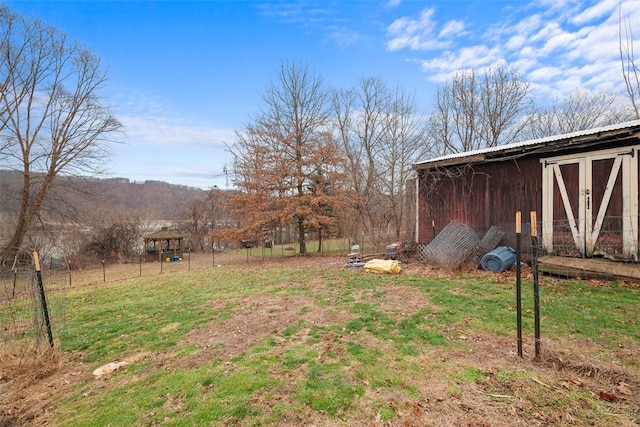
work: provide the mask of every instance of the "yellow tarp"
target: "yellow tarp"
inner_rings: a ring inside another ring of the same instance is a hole
[[[372,271],[382,273],[398,274],[401,273],[402,269],[399,262],[396,260],[373,259],[365,263],[364,269],[368,271]]]

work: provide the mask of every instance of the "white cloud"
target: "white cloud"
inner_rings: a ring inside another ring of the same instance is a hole
[[[555,21],[547,21],[538,28],[537,28],[535,32],[529,35],[529,41],[535,43],[539,42],[544,43],[553,37],[557,36],[563,32],[559,23]]]
[[[221,129],[214,126],[208,121],[201,118],[181,114],[169,105],[152,94],[122,89],[116,95],[118,108],[114,113],[123,125],[125,133],[125,142],[133,144],[139,144],[162,147],[171,146],[198,146],[207,145],[222,146],[227,142],[231,142],[235,136],[234,129]]]
[[[556,80],[558,77],[563,75],[563,71],[561,68],[549,66],[544,67],[539,67],[529,73],[528,74],[528,79],[534,82],[539,83],[543,83],[547,84],[552,81]]]
[[[440,32],[438,36],[440,38],[447,38],[447,37],[459,35],[463,33],[465,29],[465,24],[461,21],[457,20],[453,20],[446,23]]]
[[[113,147],[114,155],[110,167],[112,174],[136,180],[153,179],[205,188],[215,184],[221,186],[220,178],[225,164],[231,163],[226,144],[231,144],[235,138],[235,131],[231,129],[218,128],[205,119],[182,114],[152,94],[121,89],[114,104],[119,105],[114,113],[124,126],[124,136],[120,138],[123,143]]]
[[[569,51],[571,46],[573,45],[577,35],[563,31],[558,27],[554,27],[554,30],[546,38],[541,40],[545,42],[539,52],[543,56],[549,56],[556,52],[560,52],[561,53]]]
[[[539,28],[543,26],[545,19],[541,14],[535,13],[519,21],[509,29],[511,33],[521,36],[528,39],[535,33],[538,32]]]
[[[526,46],[527,38],[522,35],[514,35],[505,43],[505,47],[506,49],[511,51],[518,50],[526,48]]]
[[[619,4],[617,0],[539,0],[515,6],[511,4],[503,8],[504,14],[496,14],[499,20],[492,22],[463,22],[451,21],[450,27],[437,25],[435,9],[424,9],[418,18],[406,16],[395,21],[387,30],[387,48],[391,50],[409,49],[418,56],[418,49],[428,47],[432,49],[412,60],[421,64],[422,69],[431,81],[440,81],[448,78],[457,71],[473,68],[482,69],[502,61],[520,71],[525,79],[531,82],[534,90],[550,94],[570,93],[579,90],[605,90],[611,93],[622,93],[623,83],[620,73],[619,54],[619,6],[624,22],[633,23],[640,22],[640,0],[624,0]],[[445,35],[456,38],[455,44],[440,35]]]
[[[435,23],[431,19],[434,13],[434,9],[423,9],[418,20],[407,17],[402,17],[394,21],[389,27],[387,33],[392,36],[398,36],[413,35],[417,33],[428,34],[432,32],[435,27]]]
[[[615,12],[617,12],[620,3],[619,0],[599,0],[595,5],[584,10],[572,18],[570,21],[576,25],[581,25],[597,20],[611,16]]]
[[[141,144],[149,146],[162,147],[214,146],[220,146],[232,141],[235,135],[232,130],[214,128],[202,123],[198,124],[190,124],[166,117],[150,116],[118,116],[125,128],[126,140],[130,143]]]
[[[409,17],[402,17],[395,20],[387,29],[387,34],[390,38],[386,44],[387,49],[391,51],[395,51],[407,48],[415,51],[443,49],[448,47],[451,43],[450,38],[463,32],[465,27],[462,21],[453,20],[444,24],[439,32],[437,30],[438,24],[433,18],[435,11],[433,8],[427,8],[422,10],[418,19],[414,19]]]
[[[501,58],[499,49],[492,49],[483,45],[479,45],[460,49],[461,50],[447,52],[437,58],[429,60],[425,60],[421,62],[422,68],[425,72],[436,72],[431,76],[431,80],[438,81],[449,78],[455,71],[483,68],[489,67],[499,62]]]

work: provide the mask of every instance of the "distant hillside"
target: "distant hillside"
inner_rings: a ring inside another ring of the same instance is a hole
[[[52,209],[61,204],[62,199],[74,209],[82,213],[101,214],[110,214],[115,213],[139,215],[146,218],[163,219],[183,219],[188,217],[188,206],[195,199],[204,199],[208,191],[197,188],[151,180],[140,182],[133,182],[126,178],[110,178],[62,177],[57,182],[46,207]],[[16,171],[0,170],[0,214],[11,215],[18,215],[22,184],[22,174]]]

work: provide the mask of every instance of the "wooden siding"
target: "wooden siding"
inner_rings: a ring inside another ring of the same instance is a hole
[[[538,158],[531,157],[518,160],[504,161],[456,166],[428,171],[420,171],[420,186],[419,209],[420,223],[418,239],[420,243],[429,243],[433,237],[432,223],[438,232],[454,219],[465,222],[481,232],[495,225],[501,227],[508,233],[514,228],[515,211],[521,210],[526,216],[532,210],[540,211],[542,202],[541,189],[542,167]]]
[[[477,230],[479,237],[492,226],[500,227],[506,234],[501,244],[513,246],[515,242],[515,212],[522,211],[523,237],[529,237],[529,212],[537,211],[538,225],[542,224],[541,240],[550,254],[581,257],[601,257],[626,261],[640,259],[639,193],[640,181],[640,120],[631,122],[546,138],[440,157],[414,165],[418,177],[417,222],[417,243],[430,243],[437,234],[453,220],[462,221]]]
[[[531,156],[510,160],[448,166],[435,169],[419,171],[418,230],[418,243],[429,243],[451,220],[460,220],[470,225],[481,234],[493,226],[498,226],[506,233],[501,244],[515,246],[515,211],[522,211],[523,233],[528,235],[529,211],[538,212],[538,221],[549,220],[543,218],[542,201],[543,158],[554,157],[548,154],[542,157]],[[600,233],[594,249],[594,256],[618,257],[622,250],[623,197],[622,190],[623,172],[617,172]],[[571,249],[573,239],[570,229],[562,230],[562,223],[566,218],[565,208],[559,193],[558,183],[554,181],[553,215],[551,219],[559,224],[553,233],[554,253],[567,256],[583,256]],[[591,203],[596,207],[600,206],[607,185],[614,159],[595,159],[592,165],[593,187]],[[570,204],[577,207],[580,184],[577,164],[560,165]],[[640,156],[636,155],[634,160],[640,169]],[[640,242],[640,230],[636,230],[636,239]],[[579,212],[576,208],[573,213],[575,221]],[[636,181],[640,188],[640,175]]]

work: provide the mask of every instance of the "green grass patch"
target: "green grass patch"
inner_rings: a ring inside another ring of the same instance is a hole
[[[348,409],[356,398],[363,394],[364,390],[363,386],[354,382],[353,378],[348,374],[340,364],[322,364],[311,362],[308,367],[305,381],[298,387],[294,394],[300,401],[316,410],[327,414],[333,416]]]
[[[477,335],[515,346],[515,283],[488,276],[443,278],[378,275],[344,269],[318,270],[279,267],[261,269],[213,268],[68,289],[65,333],[59,338],[65,350],[71,350],[90,368],[138,354],[150,355],[102,379],[78,382],[50,412],[51,425],[95,426],[118,425],[233,425],[306,424],[301,414],[313,413],[314,422],[333,424],[396,422],[408,410],[404,403],[434,399],[424,395],[432,378],[441,382],[438,399],[456,398],[479,386],[505,400],[517,394],[526,408],[534,408],[551,419],[555,411],[573,408],[567,417],[576,417],[584,426],[596,419],[615,426],[606,414],[612,408],[579,391],[565,392],[559,385],[550,392],[531,378],[540,378],[545,372],[515,367],[486,370],[464,359],[454,364],[455,354],[469,354]],[[578,281],[548,281],[541,286],[542,336],[561,343],[586,341],[594,343],[589,356],[602,358],[612,367],[611,359],[640,370],[640,360],[617,360],[615,349],[640,347],[640,289],[614,283],[594,286]],[[531,283],[523,283],[523,328],[529,336],[533,330]],[[402,305],[403,298],[388,298],[409,288],[406,298],[419,296],[426,304],[411,310]],[[246,315],[248,309],[263,310],[268,327]],[[276,310],[264,304],[266,298],[278,298]],[[192,338],[197,333],[205,334],[199,341]],[[478,354],[478,364],[488,363]],[[469,340],[456,339],[465,334]],[[452,407],[448,401],[441,406]]]

